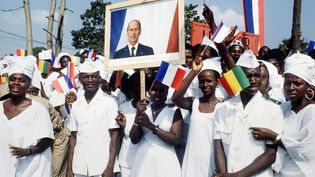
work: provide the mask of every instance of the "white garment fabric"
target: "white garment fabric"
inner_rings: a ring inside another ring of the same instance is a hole
[[[143,128],[143,136],[141,141],[137,152],[135,156],[132,168],[130,177],[181,177],[181,172],[180,165],[175,152],[174,146],[168,144],[162,140],[156,135],[154,135],[150,129]],[[161,111],[154,122],[150,105],[147,108],[146,113],[153,124],[158,125],[160,129],[169,132],[172,125],[174,114],[177,108],[176,106],[172,108],[166,107]]]
[[[126,102],[119,106],[119,110],[126,118],[126,125],[124,131],[124,136],[122,142],[121,148],[119,154],[118,161],[121,168],[121,173],[122,177],[127,177],[130,175],[130,171],[132,166],[133,160],[137,151],[138,147],[139,144],[133,144],[130,139],[129,134],[130,131],[133,125],[137,110],[132,105],[131,101],[126,101]]]
[[[249,130],[250,127],[264,127],[272,130],[275,132],[280,133],[282,129],[283,117],[280,106],[264,98],[260,92],[257,92],[248,103],[243,110],[243,105],[239,94],[217,106],[214,117],[215,119],[215,126],[214,139],[221,139],[226,157],[227,167],[228,172],[231,173],[236,172],[244,168],[253,162],[257,157],[265,152],[266,148],[266,144],[270,144],[273,142],[258,140],[254,139],[252,134]],[[269,177],[273,176],[272,168],[267,168],[267,169],[252,176],[261,177]]]
[[[278,172],[279,172],[278,176],[283,177],[315,177],[315,153],[314,149],[315,145],[315,118],[315,104],[311,104],[305,107],[297,113],[291,110],[291,102],[287,102],[282,105],[284,112],[284,121],[285,121],[283,130],[281,140],[285,148],[279,147],[277,153],[276,161],[273,166],[273,169]]]
[[[0,102],[0,117],[1,121],[7,129],[10,134],[0,134],[2,140],[2,136],[10,136],[10,139],[5,146],[9,147],[9,144],[17,147],[26,148],[32,145],[36,145],[42,138],[49,138],[54,139],[52,124],[49,115],[48,110],[38,102],[32,100],[32,105],[13,118],[9,120],[4,113],[3,102]],[[44,152],[27,156],[19,159],[13,158],[7,160],[13,162],[10,164],[13,171],[15,177],[41,177],[43,176],[48,177],[52,176],[51,167],[51,149],[49,146]],[[1,170],[1,176],[3,175]]]
[[[0,122],[0,134],[1,138],[0,139],[0,171],[2,176],[9,177],[15,177],[15,175],[13,169],[14,169],[12,165],[15,159],[16,158],[12,155],[11,155],[9,147],[10,142],[12,139],[9,128],[10,127],[6,126],[6,121],[1,115]]]
[[[76,102],[73,103],[69,121],[68,126],[69,130],[72,131],[77,132],[77,141],[74,149],[73,162],[72,166],[74,174],[86,175],[88,174],[92,176],[101,175],[106,168],[109,156],[109,147],[111,138],[110,137],[109,129],[119,128],[119,126],[116,122],[115,119],[117,115],[118,108],[117,104],[114,99],[106,94],[100,89],[99,89],[96,94],[90,102],[91,103],[87,103],[84,94],[78,94],[78,98]]]
[[[199,110],[199,103],[200,105],[199,99],[194,99],[192,109],[192,113],[190,118],[189,127],[188,137],[184,159],[182,169],[182,177],[211,177],[215,170],[215,167],[213,151],[213,136],[214,122],[213,113],[201,113]]]

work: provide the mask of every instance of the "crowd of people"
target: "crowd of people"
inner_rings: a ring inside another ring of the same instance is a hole
[[[245,177],[253,176],[260,177],[311,177],[315,176],[315,119],[315,60],[310,55],[274,49],[264,46],[258,51],[257,56],[239,41],[234,39],[232,33],[221,43],[204,43],[193,46],[187,43],[185,49],[186,61],[183,65],[187,72],[181,86],[176,90],[154,80],[157,68],[148,68],[145,75],[147,98],[140,98],[140,71],[136,70],[128,76],[123,78],[117,83],[119,72],[109,72],[104,70],[101,55],[98,60],[87,59],[83,52],[74,79],[76,87],[63,94],[58,93],[51,83],[67,74],[67,67],[72,58],[68,53],[60,53],[57,57],[50,75],[40,74],[32,57],[7,56],[1,60],[1,77],[7,77],[8,81],[0,84],[0,176],[13,177],[146,177]],[[229,96],[217,79],[236,66],[242,67],[250,85],[234,96]],[[203,14],[213,32],[216,28],[212,11],[205,5]],[[66,107],[70,114],[65,114],[64,107]],[[62,104],[55,103],[61,100]]]

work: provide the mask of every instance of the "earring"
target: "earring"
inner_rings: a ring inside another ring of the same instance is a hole
[[[313,90],[314,89],[308,89],[306,90],[311,92],[311,96],[307,96],[309,95],[306,93],[305,94],[305,98],[309,100],[312,100],[314,98],[315,94]]]

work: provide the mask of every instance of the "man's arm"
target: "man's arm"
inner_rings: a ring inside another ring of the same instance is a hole
[[[214,139],[214,157],[215,159],[216,171],[218,174],[227,173],[226,160],[225,153],[223,148],[222,141],[221,139]]]
[[[76,130],[74,133],[72,130],[69,141],[69,146],[68,151],[69,149],[69,155],[67,169],[67,177],[72,177],[74,176],[72,168],[73,157],[74,153],[74,148],[76,144],[77,140],[77,134]]]
[[[114,164],[115,164],[116,157],[119,151],[120,141],[119,142],[120,133],[120,129],[118,128],[114,129],[109,129],[110,137],[111,138],[109,148],[109,159],[107,165],[107,166],[104,171],[102,175],[102,177],[113,177]]]
[[[259,156],[249,165],[236,173],[239,174],[236,176],[251,176],[256,174],[266,169],[271,166],[274,162],[276,157],[276,153],[277,147],[273,145],[267,145],[267,148],[264,153]]]

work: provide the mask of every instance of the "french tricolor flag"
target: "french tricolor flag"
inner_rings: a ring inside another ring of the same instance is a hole
[[[264,44],[264,0],[243,0],[243,7],[245,22],[246,31],[252,33],[259,35],[259,37],[260,43],[259,41],[260,46],[263,46]]]
[[[70,89],[73,88],[72,82],[71,82],[70,78],[69,78],[66,76],[62,77],[61,77],[56,80],[55,80],[51,83],[53,83],[53,86],[58,93],[60,94],[69,92]]]
[[[162,61],[156,76],[155,79],[157,81],[175,89],[176,90],[179,88],[185,76],[186,72],[186,70],[180,67],[180,65],[175,66],[164,61]]]
[[[128,44],[127,31],[127,26],[132,20],[136,20],[140,21],[141,25],[141,34],[139,37],[139,43],[148,46],[152,47],[154,51],[154,55],[177,53],[179,52],[179,43],[178,8],[178,4],[177,0],[167,0],[161,1],[154,2],[148,6],[131,6],[127,9],[125,8],[117,10],[111,12],[110,39],[110,58],[113,58],[115,52],[123,48]]]
[[[97,54],[97,51],[91,50],[89,52],[88,50],[87,57],[87,58],[93,60],[94,61]]]

